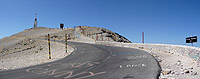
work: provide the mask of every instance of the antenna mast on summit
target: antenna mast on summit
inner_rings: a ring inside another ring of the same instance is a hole
[[[34,28],[37,28],[37,17],[36,16],[37,14],[35,12],[35,19],[34,24]]]

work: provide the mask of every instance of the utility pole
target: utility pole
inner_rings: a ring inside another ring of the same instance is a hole
[[[35,12],[35,19],[34,24],[34,28],[37,28],[37,17],[36,16],[37,14]]]

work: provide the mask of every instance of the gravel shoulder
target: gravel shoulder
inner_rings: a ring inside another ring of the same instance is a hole
[[[200,68],[196,61],[188,57],[184,56],[180,56],[170,53],[159,51],[144,50],[146,51],[153,55],[158,61],[162,69],[162,73],[161,71],[160,76],[159,78],[162,79],[200,79]]]
[[[0,71],[9,70],[27,67],[35,65],[41,64],[58,60],[63,58],[69,55],[74,50],[72,46],[68,46],[68,51],[66,54],[65,49],[65,44],[60,43],[58,42],[54,42],[51,38],[51,58],[53,59],[49,59],[49,53],[48,44],[47,40],[41,40],[44,39],[46,35],[49,34],[52,36],[52,34],[58,33],[61,32],[61,33],[69,29],[63,29],[65,30],[59,29],[52,29],[43,27],[39,27],[36,29],[32,29],[34,28],[28,29],[27,29],[14,35],[0,39]],[[39,37],[44,37],[44,38],[37,38]]]
[[[30,44],[28,43],[23,43],[21,42],[16,44],[23,44],[22,46],[20,45],[16,45],[9,48],[7,50],[6,54],[2,53],[0,55],[0,70],[9,70],[21,68],[41,64],[58,60],[63,58],[69,55],[74,49],[70,46],[68,46],[68,53],[65,52],[65,44],[60,43],[56,42],[51,42],[51,55],[52,59],[49,59],[48,45],[46,40],[34,40],[35,41],[33,44],[28,45],[24,46],[24,44]],[[32,40],[34,39],[27,39],[29,40],[25,40],[22,42],[29,41],[34,41]]]

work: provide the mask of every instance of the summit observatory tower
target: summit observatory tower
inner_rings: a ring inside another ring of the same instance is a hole
[[[34,28],[37,28],[37,19],[36,15],[38,14],[35,14],[35,19],[34,24]]]

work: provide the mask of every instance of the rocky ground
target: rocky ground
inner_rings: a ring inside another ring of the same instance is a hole
[[[20,68],[36,65],[45,63],[50,62],[61,59],[69,55],[73,50],[74,49],[70,46],[68,46],[68,53],[65,52],[65,44],[54,42],[51,38],[51,59],[49,59],[48,45],[47,40],[41,39],[43,38],[37,38],[49,34],[51,35],[55,33],[61,32],[64,30],[56,29],[52,29],[41,27],[40,27],[36,29],[28,29],[22,32],[16,34],[9,37],[6,37],[0,40],[1,45],[0,46],[0,71],[4,70],[8,70]]]
[[[161,73],[159,78],[162,79],[200,79],[200,68],[198,64],[199,63],[194,60],[188,57],[184,56],[179,56],[172,53],[162,52],[164,51],[157,51],[145,50],[148,52],[152,54],[158,61],[162,69]]]
[[[20,42],[16,43],[16,45],[10,46],[8,48],[4,48],[1,53],[0,56],[0,70],[7,70],[21,68],[35,65],[45,63],[54,61],[65,57],[69,55],[73,50],[74,49],[70,46],[68,46],[68,48],[69,50],[67,54],[65,51],[65,44],[63,44],[55,42],[51,42],[51,59],[49,59],[49,55],[47,42],[46,40],[30,39],[26,39]]]

